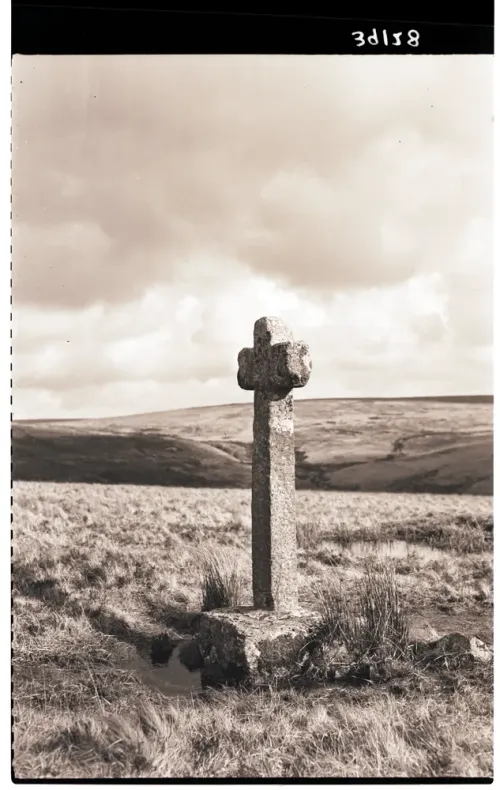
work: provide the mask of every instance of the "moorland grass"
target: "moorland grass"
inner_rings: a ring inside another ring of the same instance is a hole
[[[201,584],[202,611],[209,611],[215,609],[236,607],[242,603],[242,592],[244,584],[237,569],[231,569],[230,563],[231,559],[228,554],[219,552],[206,558],[204,562]]]
[[[339,687],[307,693],[296,691],[261,691],[246,695],[236,692],[213,693],[209,700],[169,702],[145,690],[139,698],[137,690],[127,695],[127,705],[101,703],[79,710],[24,708],[15,728],[15,750],[19,777],[96,778],[255,777],[474,777],[491,775],[491,690],[472,678],[458,689],[448,689],[438,680],[423,691],[415,688],[396,694],[386,687]]]
[[[333,582],[319,590],[321,617],[317,635],[326,645],[339,643],[345,646],[353,663],[369,660],[373,662],[378,660],[406,658],[409,644],[410,622],[409,612],[399,589],[394,569],[381,563],[365,562],[363,576],[357,582],[355,589],[348,596],[340,584]]]
[[[192,699],[169,700],[147,685],[133,663],[138,653],[146,658],[154,640],[165,634],[175,640],[188,630],[191,614],[201,609],[200,579],[204,558],[224,549],[242,584],[241,602],[251,602],[249,492],[238,491],[15,483],[13,513],[13,671],[14,769],[19,778],[202,777],[489,776],[492,770],[492,702],[490,670],[425,671],[405,669],[397,679],[363,686],[325,686],[315,689],[211,693]],[[491,517],[491,498],[306,493],[298,496],[298,524],[309,523],[307,549],[300,548],[300,602],[317,607],[316,587],[340,584],[347,597],[359,589],[365,575],[365,560],[346,551],[335,566],[318,559],[317,551],[327,552],[339,523],[369,532],[396,531],[424,518],[438,530],[447,519]],[[438,561],[420,556],[396,559],[389,565],[409,614],[426,611],[427,637],[444,630],[459,630],[468,624],[476,636],[491,629],[492,551],[464,553],[446,549]]]

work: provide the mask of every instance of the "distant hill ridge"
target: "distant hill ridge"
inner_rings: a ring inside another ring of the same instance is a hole
[[[456,403],[479,403],[494,404],[494,395],[445,395],[443,396],[387,397],[343,397],[335,398],[295,399],[295,406],[299,403],[338,402],[351,401],[367,402],[432,401]],[[158,415],[205,410],[238,408],[242,406],[248,406],[252,404],[228,403],[229,404],[184,407],[175,409],[150,412],[138,412],[133,414],[94,418],[90,417],[76,418],[29,418],[13,420],[14,424],[50,422],[77,422],[88,420],[125,420],[132,418],[154,415]]]
[[[493,395],[406,398],[304,399],[295,401],[297,487],[331,490],[392,491],[492,494],[493,445],[492,441]],[[14,479],[138,484],[175,486],[248,487],[251,483],[252,403],[187,408],[110,418],[63,420],[19,420],[12,423]]]

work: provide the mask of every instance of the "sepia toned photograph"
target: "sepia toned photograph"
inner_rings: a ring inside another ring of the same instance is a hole
[[[282,779],[492,778],[493,774],[493,59],[490,55],[375,55],[14,55],[12,63],[12,668],[13,772],[21,780]]]

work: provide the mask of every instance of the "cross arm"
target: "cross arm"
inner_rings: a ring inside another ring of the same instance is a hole
[[[272,346],[272,376],[275,388],[288,390],[294,388],[300,388],[305,386],[309,380],[311,372],[311,362],[308,345],[300,341],[281,343]]]
[[[240,387],[245,390],[253,390],[255,387],[255,356],[253,348],[243,348],[238,355],[238,367],[237,380]]]

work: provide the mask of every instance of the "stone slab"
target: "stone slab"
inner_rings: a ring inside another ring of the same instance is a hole
[[[298,609],[289,614],[247,607],[239,607],[231,610],[215,610],[201,614],[196,623],[196,638],[204,663],[201,680],[207,685],[232,685],[240,683],[253,684],[293,673],[295,667],[300,672],[300,657],[309,641],[313,636],[319,621],[319,615],[309,610]]]

